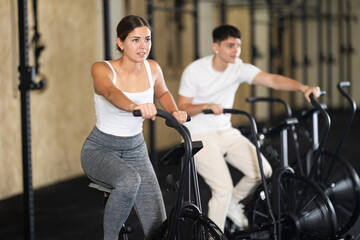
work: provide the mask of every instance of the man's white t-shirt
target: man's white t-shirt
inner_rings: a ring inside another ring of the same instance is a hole
[[[224,72],[217,72],[212,67],[212,59],[214,55],[210,55],[202,58],[195,61],[185,68],[181,78],[179,94],[185,97],[193,98],[192,104],[220,104],[224,108],[232,108],[234,102],[235,94],[240,84],[244,82],[251,84],[254,78],[262,70],[251,64],[245,64],[241,59],[237,58],[235,63],[230,63]],[[191,121],[186,124],[192,134],[205,133],[227,129],[231,127],[230,114],[219,114],[221,115],[205,114],[201,113],[191,118]]]

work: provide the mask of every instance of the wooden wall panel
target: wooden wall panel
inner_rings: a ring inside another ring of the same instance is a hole
[[[51,1],[39,0],[38,7],[39,30],[45,49],[40,58],[40,71],[47,77],[47,84],[44,90],[31,92],[31,113],[33,182],[35,188],[43,186],[74,177],[83,173],[80,164],[80,153],[82,144],[95,122],[93,102],[93,94],[90,68],[92,63],[102,59],[103,46],[101,33],[102,25],[102,18],[101,1],[93,0],[57,0]],[[0,199],[22,192],[22,168],[21,145],[20,111],[19,96],[13,97],[12,78],[12,69],[18,67],[12,65],[10,60],[12,56],[11,49],[18,47],[10,38],[10,24],[11,14],[10,1],[1,0],[4,4],[0,11],[0,22],[2,26],[0,32],[1,39],[0,48],[4,57],[0,59],[1,73],[1,87],[0,92],[1,112],[0,117],[2,125],[0,133],[0,148],[1,152],[0,169],[0,174],[5,181],[0,181]],[[29,5],[29,29],[33,26],[31,7]],[[29,38],[32,39],[32,31],[29,31]],[[15,13],[17,17],[17,7]]]

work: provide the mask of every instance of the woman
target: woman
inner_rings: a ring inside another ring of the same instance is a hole
[[[94,87],[94,96],[96,115],[96,124],[83,146],[81,156],[82,167],[87,176],[93,181],[112,190],[105,207],[104,218],[104,239],[109,240],[118,239],[118,235],[122,225],[128,217],[133,206],[138,216],[146,238],[150,237],[151,232],[158,227],[165,220],[166,215],[160,188],[149,158],[142,132],[142,125],[143,119],[150,119],[155,120],[156,108],[153,102],[154,95],[164,109],[172,114],[181,123],[185,123],[187,116],[186,112],[179,111],[174,100],[165,83],[162,71],[159,65],[154,60],[146,60],[151,48],[151,29],[146,20],[138,16],[131,15],[123,18],[117,26],[117,49],[123,54],[119,59],[94,63],[91,69]],[[140,109],[143,118],[133,117],[132,112],[136,109]]]

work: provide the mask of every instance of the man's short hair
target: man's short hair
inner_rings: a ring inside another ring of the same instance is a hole
[[[220,42],[227,39],[228,37],[232,37],[241,39],[241,34],[240,30],[235,27],[231,25],[224,24],[215,28],[212,33],[213,38],[213,42]]]

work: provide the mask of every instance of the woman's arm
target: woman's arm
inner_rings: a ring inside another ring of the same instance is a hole
[[[139,105],[137,105],[133,102],[120,90],[114,85],[112,81],[113,77],[113,74],[109,66],[104,62],[97,62],[92,65],[91,69],[91,73],[93,80],[95,93],[101,95],[112,104],[116,107],[122,110],[126,111],[131,112],[136,109],[140,109],[143,118],[150,118],[153,120],[155,119],[156,111],[154,104],[150,103]]]
[[[152,71],[154,82],[154,93],[156,98],[159,102],[162,107],[168,112],[174,115],[180,123],[184,123],[186,120],[187,116],[186,112],[182,111],[179,111],[179,110],[173,97],[166,85],[161,68],[158,63],[152,60],[148,60]]]
[[[101,95],[112,104],[116,107],[122,110],[129,111],[133,111],[136,105],[136,104],[126,97],[126,95],[114,85],[112,81],[113,75],[111,70],[109,66],[104,62],[97,62],[92,65],[91,69],[91,73],[93,80],[94,86],[94,90],[96,94]]]

